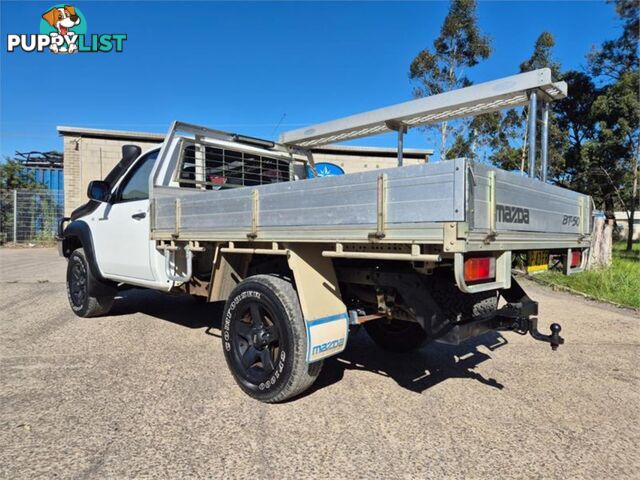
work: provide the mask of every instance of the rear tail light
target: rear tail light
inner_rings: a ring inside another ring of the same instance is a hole
[[[495,257],[475,257],[473,258],[467,258],[464,263],[464,275],[465,281],[475,281],[486,280],[495,278],[496,266],[496,261]]]
[[[582,261],[582,253],[581,249],[576,251],[572,251],[571,254],[571,263],[570,261],[571,268],[574,268],[580,266]]]

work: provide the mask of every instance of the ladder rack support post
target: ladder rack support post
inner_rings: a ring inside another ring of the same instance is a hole
[[[529,178],[536,178],[536,134],[537,112],[537,95],[536,91],[531,91],[529,98],[529,110],[528,137],[529,149],[528,153],[529,169]]]
[[[545,101],[542,105],[541,138],[541,182],[547,182],[548,164],[548,144],[549,102]]]
[[[406,131],[406,126],[402,125],[398,129],[398,136],[397,155],[398,167],[404,166],[403,165],[403,152],[404,134]]]

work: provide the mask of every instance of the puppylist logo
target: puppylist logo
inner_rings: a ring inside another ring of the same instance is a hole
[[[43,52],[47,50],[53,53],[95,53],[122,52],[124,43],[127,39],[127,35],[122,33],[98,34],[87,35],[87,24],[85,16],[79,8],[65,4],[59,4],[53,6],[41,15],[39,34],[7,34],[7,51],[12,52],[19,50],[26,52]]]

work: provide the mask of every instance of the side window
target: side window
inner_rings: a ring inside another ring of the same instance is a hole
[[[124,202],[148,199],[149,193],[149,177],[154,164],[160,150],[154,150],[138,161],[129,174],[120,188],[119,201]]]

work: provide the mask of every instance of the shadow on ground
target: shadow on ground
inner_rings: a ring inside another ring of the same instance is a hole
[[[363,328],[351,332],[347,349],[342,353],[326,360],[322,372],[314,385],[303,396],[311,395],[316,391],[334,384],[341,380],[347,370],[361,370],[391,378],[400,386],[410,391],[420,393],[450,378],[466,378],[475,380],[489,387],[500,389],[505,387],[495,379],[485,377],[474,370],[478,365],[492,358],[485,350],[492,351],[507,344],[507,340],[497,332],[490,332],[457,346],[446,345],[433,342],[414,352],[403,354],[391,353],[379,349],[368,336]],[[118,297],[110,315],[124,315],[141,313],[191,329],[204,329],[205,334],[218,336],[224,306],[223,302],[213,303],[201,303],[192,297],[183,295],[169,295],[150,290],[128,290]]]
[[[456,346],[448,345],[432,342],[413,352],[402,354],[387,352],[378,348],[363,329],[350,334],[348,348],[342,353],[326,360],[320,377],[308,393],[328,386],[341,380],[346,370],[363,370],[391,378],[400,386],[411,391],[420,393],[442,382],[452,378],[466,378],[475,380],[487,386],[503,390],[504,385],[492,378],[486,378],[474,370],[479,364],[492,358],[478,347],[483,347],[492,351],[507,344],[507,340],[497,332],[490,332]]]
[[[214,329],[219,329],[224,305],[224,302],[208,303],[200,302],[196,298],[186,295],[172,295],[145,289],[131,289],[123,292],[117,297],[109,316],[117,316],[141,313],[182,326],[193,329],[206,328],[205,333],[214,334]]]

